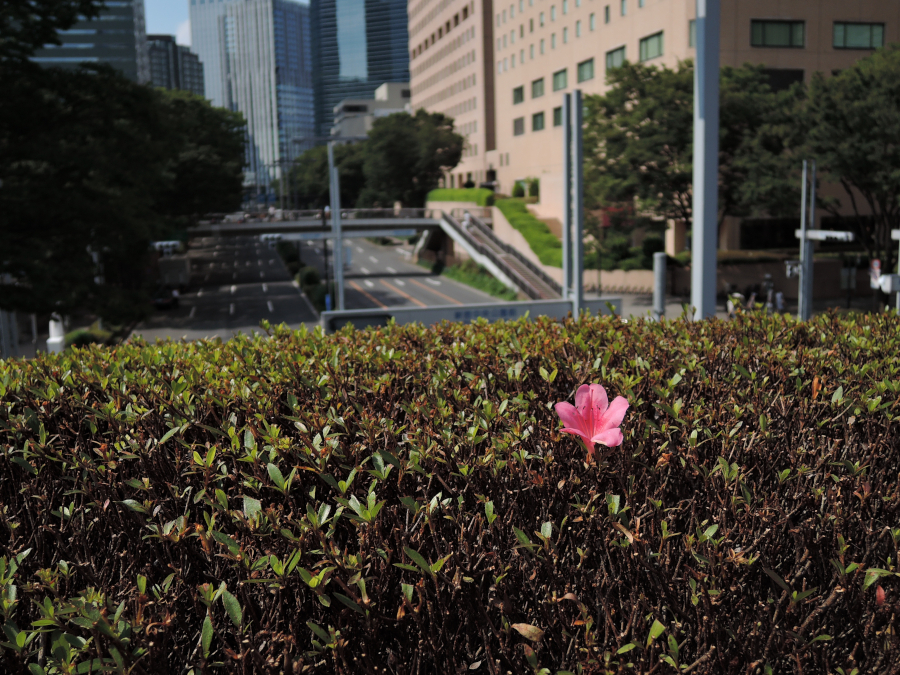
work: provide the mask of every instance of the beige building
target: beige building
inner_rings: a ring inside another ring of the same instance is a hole
[[[465,136],[467,141],[461,163],[447,179],[447,186],[460,187],[469,180],[477,184],[492,179],[486,157],[496,146],[494,107],[494,91],[492,4],[490,0],[411,0],[408,8],[410,44],[410,72],[413,109],[423,108],[433,112],[442,112],[454,118],[456,130]]]
[[[408,113],[410,104],[410,83],[385,83],[376,88],[373,99],[345,99],[339,102],[334,108],[334,123],[330,131],[331,135],[337,137],[363,136],[368,134],[377,118],[386,116],[396,113]]]
[[[468,63],[466,72],[483,73],[479,58],[492,58],[497,147],[470,133],[467,137],[480,147],[456,171],[495,171],[501,193],[510,193],[516,180],[537,176],[541,182],[539,216],[558,219],[562,213],[562,145],[561,106],[564,93],[579,87],[586,94],[603,93],[606,71],[626,59],[675,68],[679,60],[694,58],[693,33],[696,0],[497,0],[491,10],[489,0],[482,0],[483,8],[470,4],[482,32],[474,62]],[[900,2],[881,0],[721,0],[721,64],[738,66],[748,62],[769,67],[772,86],[785,86],[800,79],[808,81],[815,70],[827,73],[847,67],[883,44],[900,41]],[[418,75],[424,57],[418,54],[412,62],[412,106],[445,111],[456,116],[463,132],[468,122],[485,118],[482,110],[459,114],[430,97],[456,80],[443,74],[455,57],[441,56],[440,39],[423,54],[430,56],[428,71]],[[410,30],[412,51],[464,6],[451,0],[415,0],[410,6]],[[422,19],[413,17],[413,10],[424,4],[434,15],[414,34]],[[486,70],[482,89],[488,89]],[[489,26],[482,18],[491,13]]]

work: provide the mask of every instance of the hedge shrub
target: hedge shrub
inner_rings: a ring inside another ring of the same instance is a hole
[[[543,265],[562,267],[562,247],[561,240],[550,231],[547,225],[532,214],[525,205],[524,201],[515,199],[497,200],[496,205],[512,226],[522,234]]]
[[[899,667],[897,550],[900,543],[899,319],[885,315],[846,317],[827,315],[803,325],[784,317],[742,316],[732,322],[622,322],[613,318],[423,327],[405,326],[327,336],[278,328],[267,338],[90,347],[28,361],[0,361],[0,638],[0,673],[87,672],[90,668],[139,673],[749,673],[888,673]],[[552,406],[589,381],[630,399],[622,445],[587,465],[583,448],[561,431]]]
[[[492,190],[485,188],[439,188],[429,192],[425,201],[454,201],[473,202],[480,206],[488,206],[488,198],[494,194]]]

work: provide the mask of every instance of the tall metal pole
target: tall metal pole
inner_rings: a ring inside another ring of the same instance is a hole
[[[334,143],[329,141],[328,148],[329,171],[330,181],[330,197],[332,217],[332,230],[334,245],[333,253],[334,275],[336,290],[336,310],[345,310],[344,303],[343,262],[343,246],[340,209],[339,169],[334,165]]]
[[[807,312],[806,308],[805,287],[805,280],[806,274],[805,267],[807,232],[807,209],[808,167],[808,161],[803,159],[802,168],[801,203],[800,227],[801,235],[799,247],[800,263],[798,282],[798,319],[805,320]]]
[[[571,152],[571,99],[570,94],[564,94],[562,111],[564,143],[563,166],[563,200],[564,206],[562,236],[562,299],[568,299],[570,295],[569,291],[571,287],[571,251],[572,202],[571,167],[572,163]]]
[[[694,76],[693,192],[692,216],[693,224],[692,247],[692,304],[695,310],[695,320],[714,316],[716,309],[716,293],[718,206],[719,69],[720,17],[719,0],[696,0],[696,19],[697,55]]]
[[[576,89],[572,92],[570,109],[571,119],[571,187],[571,222],[572,228],[571,232],[572,280],[572,306],[573,316],[578,320],[583,300],[583,153],[582,140],[583,110],[582,93],[580,89]]]

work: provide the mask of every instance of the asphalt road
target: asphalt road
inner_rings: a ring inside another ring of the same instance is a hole
[[[368,309],[373,308],[426,306],[500,302],[497,298],[446,277],[435,275],[411,261],[408,249],[397,246],[379,246],[363,238],[345,239],[345,248],[350,250],[350,264],[345,266],[345,304],[347,309]],[[314,265],[324,273],[324,255],[322,242],[306,242],[301,248],[301,256],[304,264]],[[329,268],[333,271],[333,251],[329,245]]]
[[[217,336],[226,339],[237,333],[259,332],[259,322],[265,319],[274,324],[284,323],[293,327],[318,321],[317,315],[293,283],[289,274],[275,250],[253,237],[210,238],[192,239],[188,253],[192,266],[191,283],[188,291],[181,294],[178,308],[155,311],[154,315],[137,327],[131,335],[141,335],[147,339],[194,339]]]

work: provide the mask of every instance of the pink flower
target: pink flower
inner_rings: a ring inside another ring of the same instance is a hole
[[[628,402],[624,397],[618,396],[609,405],[606,390],[600,384],[580,385],[575,396],[575,407],[567,402],[556,403],[555,409],[565,426],[561,431],[579,436],[583,441],[590,455],[593,455],[595,442],[613,448],[623,443],[623,435],[619,427],[629,406]]]

